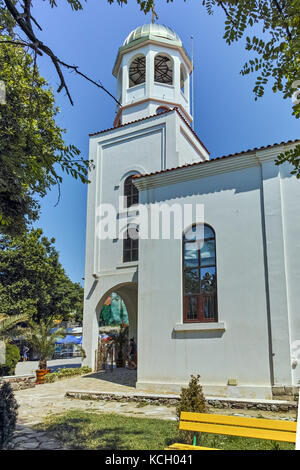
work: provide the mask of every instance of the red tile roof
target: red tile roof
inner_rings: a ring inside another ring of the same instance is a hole
[[[158,114],[153,115],[138,119],[115,127],[109,128],[104,130],[89,134],[90,137],[93,136],[97,135],[110,131],[125,127],[129,125],[143,121],[154,117],[169,113],[175,109],[170,109],[168,110],[163,112],[158,115]]]
[[[165,111],[159,114],[156,114],[149,116],[133,121],[114,127],[110,128],[97,132],[89,134],[90,137],[94,136],[110,131],[122,128],[132,124],[134,124],[148,119],[170,113],[171,112],[176,111],[177,113],[181,118],[196,138],[203,147],[207,152],[209,155],[209,152],[201,140],[180,112],[177,107],[173,108]]]
[[[186,164],[181,166],[163,170],[158,171],[146,174],[138,175],[133,175],[133,178],[142,178],[151,176],[168,172],[185,168],[190,167],[211,163],[217,161],[226,159],[238,156],[244,154],[251,153],[258,150],[263,150],[274,147],[282,145],[292,144],[300,141],[298,138],[294,140],[290,140],[285,142],[271,144],[266,146],[257,147],[236,153],[214,158],[209,160],[201,161],[190,164]]]

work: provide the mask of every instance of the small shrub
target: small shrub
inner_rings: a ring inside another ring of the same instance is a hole
[[[4,382],[0,388],[0,449],[3,449],[9,442],[12,437],[15,430],[17,418],[17,413],[18,405],[14,396],[11,386],[8,382]]]
[[[21,358],[19,348],[15,345],[11,344],[7,344],[6,347],[6,361],[5,365],[1,365],[0,368],[0,376],[5,376],[14,375],[16,366],[20,359]]]
[[[178,420],[180,419],[180,415],[182,411],[191,412],[196,412],[203,413],[206,411],[206,407],[205,398],[202,391],[202,387],[199,383],[200,375],[194,376],[192,375],[189,383],[187,388],[182,388],[180,397],[180,401],[176,408],[176,412]],[[195,433],[188,431],[180,431],[179,436],[182,441],[189,444],[193,444],[193,437]]]

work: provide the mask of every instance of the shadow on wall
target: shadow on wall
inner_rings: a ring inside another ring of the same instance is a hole
[[[244,169],[215,174],[201,178],[196,178],[192,181],[184,181],[155,188],[150,197],[149,203],[161,202],[173,199],[179,199],[190,196],[210,194],[230,191],[236,193],[243,193],[261,189],[261,170],[258,165]],[[268,167],[264,171],[264,180],[274,178],[280,173],[281,178],[289,178],[293,175],[289,174],[293,167],[288,164],[277,166],[274,163],[270,162]]]

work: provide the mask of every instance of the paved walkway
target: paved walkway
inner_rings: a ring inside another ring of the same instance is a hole
[[[175,419],[175,409],[172,407],[148,405],[145,406],[138,403],[122,403],[115,401],[100,401],[73,399],[66,398],[65,395],[68,390],[84,391],[131,392],[135,392],[136,371],[125,369],[119,369],[112,372],[110,371],[78,377],[64,379],[54,383],[38,385],[33,388],[14,392],[19,405],[18,422],[23,425],[33,425],[42,421],[49,416],[54,414],[76,409],[85,410],[92,410],[106,412],[113,412],[130,415],[141,415],[149,417],[158,417],[164,419]]]
[[[31,429],[25,426],[17,425],[14,437],[10,443],[9,442],[8,450],[65,450],[66,448],[61,443],[47,435],[47,433]]]
[[[135,393],[136,371],[125,369],[114,369],[113,373],[109,371],[61,380],[55,383],[38,385],[33,388],[14,392],[19,405],[18,427],[13,444],[15,449],[62,449],[62,445],[42,432],[33,431],[32,427],[54,414],[75,410],[99,412],[111,412],[129,416],[154,418],[172,420],[176,419],[175,407],[132,402],[104,401],[83,400],[66,398],[65,393],[70,390],[83,391],[130,392]],[[210,412],[242,416],[295,420],[295,412],[278,413],[267,411],[252,410],[224,409],[220,410],[211,408]]]

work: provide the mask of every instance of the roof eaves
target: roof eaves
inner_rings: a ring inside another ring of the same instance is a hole
[[[161,116],[175,111],[175,108],[173,108],[158,114],[156,114],[135,120],[115,127],[109,128],[104,130],[89,134],[89,137],[91,137],[105,133],[111,131],[120,129],[133,124],[147,120],[152,118],[159,117]]]
[[[243,151],[218,157],[208,160],[197,162],[190,164],[186,164],[181,166],[163,170],[146,174],[140,175],[134,175],[133,177],[134,179],[150,177],[151,176],[163,174],[165,173],[183,169],[195,166],[203,165],[226,159],[235,158],[242,155],[264,150],[272,148],[278,146],[294,144],[300,142],[299,138],[294,140],[285,141],[278,143],[276,143],[265,146],[257,147]]]

